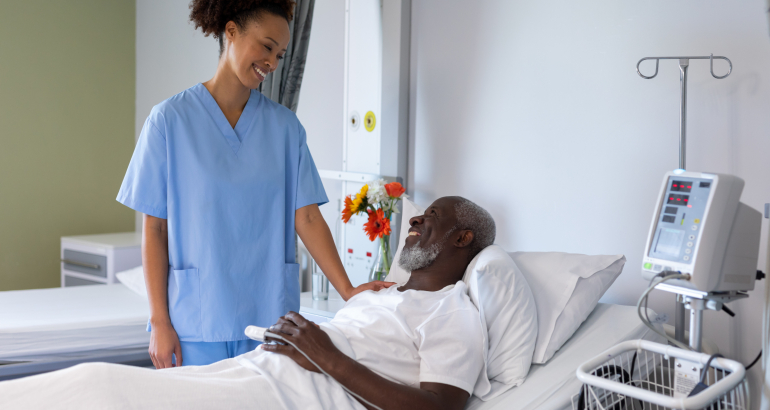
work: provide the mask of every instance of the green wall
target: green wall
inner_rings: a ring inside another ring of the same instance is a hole
[[[135,23],[136,9],[134,0],[26,0],[20,1],[0,0],[0,290],[9,290],[60,286],[59,252],[61,236],[128,231],[134,230],[134,212],[114,201],[134,147],[135,78]]]

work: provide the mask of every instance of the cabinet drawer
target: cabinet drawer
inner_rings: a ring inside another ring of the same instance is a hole
[[[104,283],[97,282],[84,279],[67,275],[64,275],[64,287],[80,286],[91,285],[103,285]]]
[[[99,255],[75,251],[74,250],[64,249],[62,262],[66,270],[107,278],[107,257],[104,255]]]

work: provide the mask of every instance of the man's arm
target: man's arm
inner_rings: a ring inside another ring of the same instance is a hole
[[[277,324],[271,327],[270,331],[280,335],[293,343],[339,383],[378,407],[385,409],[419,408],[424,409],[463,409],[469,396],[465,390],[450,385],[438,383],[421,383],[419,389],[390,381],[380,376],[339,351],[325,332],[295,312],[289,312],[286,316],[280,319]],[[263,344],[261,349],[288,356],[304,368],[310,371],[318,372],[317,368],[292,346],[276,344]]]
[[[426,409],[463,409],[470,395],[466,391],[454,386],[438,383],[420,383],[420,389],[411,387],[390,381],[378,375],[364,366],[345,355],[341,354],[331,366],[330,371],[325,369],[333,378],[346,387],[382,409],[403,409],[407,408]],[[367,404],[361,403],[368,408]]]

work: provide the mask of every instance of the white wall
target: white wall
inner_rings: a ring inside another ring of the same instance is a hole
[[[770,200],[770,114],[770,39],[763,1],[724,2],[712,1],[591,2],[482,0],[471,2],[454,0],[422,0],[413,2],[412,27],[409,190],[422,206],[443,195],[458,194],[478,202],[492,213],[498,224],[497,242],[509,250],[574,252],[592,254],[626,254],[626,268],[602,301],[633,305],[646,286],[640,277],[641,256],[663,173],[678,166],[679,76],[676,61],[661,62],[659,76],[645,81],[635,73],[636,62],[644,56],[725,54],[734,64],[733,74],[725,80],[712,79],[707,61],[691,61],[689,85],[688,169],[736,174],[746,180],[742,201],[759,210]],[[764,286],[761,282],[748,300],[732,304],[738,316],[733,320],[721,312],[707,312],[705,333],[727,356],[747,363],[759,353]],[[654,292],[652,308],[673,315],[673,296]],[[725,65],[717,64],[716,73],[724,73]]]

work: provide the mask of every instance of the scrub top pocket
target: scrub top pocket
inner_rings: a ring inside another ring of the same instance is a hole
[[[192,269],[178,270],[172,270],[172,274],[169,275],[168,292],[168,297],[169,313],[172,324],[179,338],[190,341],[202,341],[201,326],[201,305],[199,273],[197,268]]]

